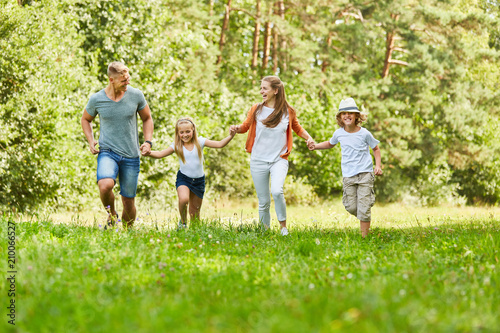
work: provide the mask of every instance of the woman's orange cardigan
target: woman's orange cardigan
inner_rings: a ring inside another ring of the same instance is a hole
[[[243,123],[239,126],[240,133],[244,133],[249,131],[246,142],[245,149],[248,153],[252,153],[252,148],[254,144],[256,135],[256,119],[255,114],[260,104],[259,103],[252,106],[247,115],[247,117]],[[284,154],[280,155],[283,159],[287,159],[292,149],[293,141],[292,130],[299,135],[304,131],[303,127],[300,125],[295,112],[293,109],[289,108],[288,110],[289,118],[289,124],[287,130],[287,150]]]

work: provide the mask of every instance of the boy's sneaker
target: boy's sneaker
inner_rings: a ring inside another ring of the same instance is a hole
[[[286,227],[285,227],[281,229],[281,234],[282,236],[286,236],[290,234],[289,233]]]

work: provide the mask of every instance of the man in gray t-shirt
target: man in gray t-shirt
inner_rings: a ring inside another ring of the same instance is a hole
[[[140,163],[140,156],[149,154],[152,147],[152,138],[154,126],[149,107],[141,91],[128,86],[130,82],[129,70],[123,63],[113,62],[108,67],[109,85],[91,96],[81,118],[81,125],[90,147],[91,154],[98,154],[97,181],[99,188],[101,201],[108,212],[107,226],[113,225],[118,219],[118,215],[115,209],[113,188],[118,177],[120,185],[120,193],[122,198],[123,208],[122,218],[125,226],[132,227],[136,215],[135,200]],[[100,130],[99,143],[94,138],[91,123],[98,114],[100,121]],[[142,120],[145,142],[139,146],[137,113]]]

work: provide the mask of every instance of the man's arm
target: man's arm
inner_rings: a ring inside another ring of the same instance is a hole
[[[140,116],[143,123],[143,133],[145,141],[152,141],[154,128],[154,124],[149,106],[150,105],[145,105],[147,106],[143,109],[139,111],[139,116]],[[144,142],[140,147],[141,153],[143,156],[147,155],[151,152],[151,148],[152,148],[150,144],[146,142]]]
[[[93,136],[93,132],[91,123],[95,117],[91,116],[84,108],[83,114],[81,120],[81,125],[85,136],[89,144],[90,151],[94,154],[100,153],[98,152],[100,151],[95,148],[98,142],[97,141],[96,142]]]

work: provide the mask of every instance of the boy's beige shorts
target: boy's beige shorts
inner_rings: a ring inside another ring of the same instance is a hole
[[[351,177],[343,177],[343,196],[342,201],[347,211],[351,214],[357,217],[360,221],[369,222],[371,221],[371,207],[375,204],[374,183],[374,172],[364,172]]]

